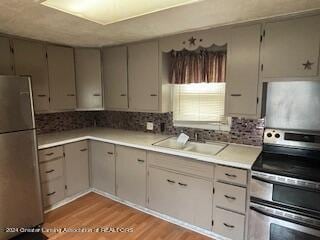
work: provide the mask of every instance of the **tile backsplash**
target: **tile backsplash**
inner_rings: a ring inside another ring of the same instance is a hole
[[[105,127],[130,130],[142,131],[146,131],[146,122],[153,122],[154,126],[154,133],[161,133],[161,123],[164,123],[164,134],[175,135],[179,134],[182,131],[190,136],[194,136],[194,133],[198,133],[199,139],[208,140],[229,142],[253,145],[261,145],[262,141],[264,124],[264,119],[253,120],[249,119],[233,118],[230,132],[222,131],[175,127],[173,125],[173,113],[145,113],[109,111],[95,111],[91,112],[66,112],[60,113],[40,114],[36,115],[36,125],[38,134],[60,131],[97,126],[98,127]]]

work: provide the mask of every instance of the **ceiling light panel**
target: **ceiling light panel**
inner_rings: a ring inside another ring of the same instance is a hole
[[[167,9],[195,2],[202,1],[200,0],[46,0],[41,2],[41,4],[46,6],[52,8],[89,20],[100,24],[105,25],[120,21]]]

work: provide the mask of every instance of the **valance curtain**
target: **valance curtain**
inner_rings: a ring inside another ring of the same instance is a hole
[[[199,83],[225,82],[226,74],[226,52],[220,52],[206,51],[195,52],[185,50],[181,51],[172,51],[171,54],[170,81],[170,83],[174,84],[178,84]]]

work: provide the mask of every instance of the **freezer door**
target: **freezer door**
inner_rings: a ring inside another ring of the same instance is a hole
[[[34,123],[33,110],[32,98],[30,82],[28,77],[10,76],[0,76],[0,133],[31,129],[35,128],[34,127]]]
[[[36,136],[35,130],[30,130],[26,131],[0,134],[0,217],[0,229],[8,227],[32,227],[42,223],[43,221],[43,213],[40,188],[39,171],[36,149]],[[0,230],[0,240],[7,239],[13,235],[11,234],[7,234]]]

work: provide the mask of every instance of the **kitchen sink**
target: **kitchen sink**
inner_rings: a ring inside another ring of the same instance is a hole
[[[176,137],[172,137],[159,142],[158,142],[152,145],[156,146],[173,149],[196,153],[200,154],[211,155],[215,155],[225,148],[228,144],[217,142],[212,142],[206,143],[194,142],[190,141],[188,142],[184,145],[178,143]]]

